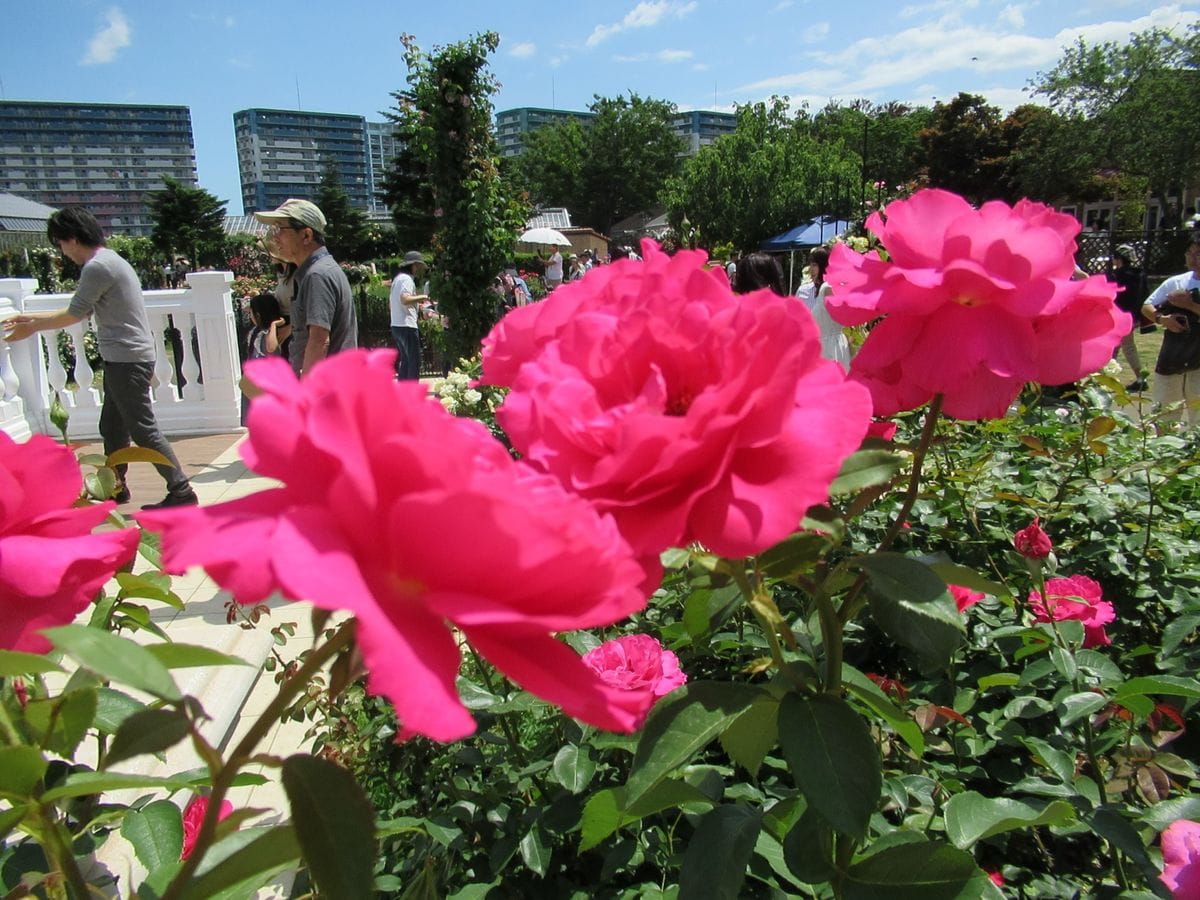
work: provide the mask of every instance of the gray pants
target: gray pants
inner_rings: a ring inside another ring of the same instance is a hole
[[[190,489],[190,484],[173,450],[159,429],[150,399],[150,386],[155,364],[148,362],[106,362],[103,367],[103,400],[99,422],[99,427],[106,455],[129,446],[131,441],[140,447],[155,450],[171,461],[173,466],[155,465],[166,482],[169,494],[186,494]],[[124,478],[126,466],[117,466],[119,474]]]

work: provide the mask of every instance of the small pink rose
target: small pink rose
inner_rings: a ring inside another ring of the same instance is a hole
[[[184,836],[181,857],[182,861],[188,859],[194,850],[198,836],[209,806],[209,797],[197,794],[188,804],[183,812],[182,819]],[[233,811],[233,804],[225,799],[221,804],[218,821],[225,820]]]
[[[1115,620],[1115,612],[1111,603],[1103,600],[1101,586],[1094,580],[1086,576],[1078,575],[1068,577],[1049,579],[1046,583],[1046,599],[1037,590],[1030,593],[1028,601],[1037,622],[1065,621],[1074,620],[1084,624],[1084,648],[1107,645],[1112,643],[1103,626]]]
[[[948,585],[949,591],[954,598],[959,611],[964,612],[984,598],[985,594],[981,592],[977,592],[958,585]]]
[[[614,688],[633,691],[649,691],[653,699],[664,696],[687,682],[687,676],[680,668],[677,656],[671,651],[664,648],[653,636],[633,633],[606,642],[582,656],[583,662],[597,674],[602,682]]]
[[[1044,559],[1050,554],[1053,545],[1048,535],[1040,526],[1040,518],[1035,518],[1031,524],[1015,533],[1013,541],[1014,546],[1021,555],[1031,559]]]

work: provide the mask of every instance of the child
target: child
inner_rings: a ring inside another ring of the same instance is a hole
[[[273,293],[263,293],[250,299],[250,311],[253,327],[247,338],[246,355],[247,360],[258,359],[273,355],[282,355],[286,360],[291,328],[287,319],[282,316],[278,300]],[[242,400],[241,423],[245,425],[250,399],[243,393]]]

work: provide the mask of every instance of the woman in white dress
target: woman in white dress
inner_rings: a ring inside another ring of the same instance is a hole
[[[831,287],[825,281],[825,274],[829,260],[829,250],[825,247],[817,247],[810,252],[808,270],[811,280],[811,285],[802,285],[796,296],[805,304],[818,326],[823,357],[836,362],[848,371],[850,364],[850,352],[849,345],[842,326],[831,318],[825,302],[831,291]]]

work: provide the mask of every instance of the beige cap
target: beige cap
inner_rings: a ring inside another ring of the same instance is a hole
[[[288,199],[274,211],[253,213],[255,219],[266,224],[275,224],[284,219],[291,219],[296,221],[320,234],[324,234],[326,226],[326,220],[324,215],[318,207],[310,201],[299,199]]]

